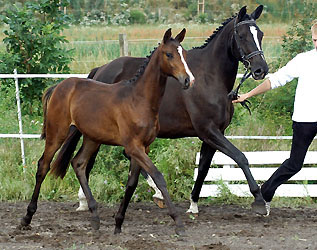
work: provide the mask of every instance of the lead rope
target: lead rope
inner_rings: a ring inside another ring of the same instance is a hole
[[[238,92],[243,82],[248,79],[251,75],[253,73],[249,72],[248,73],[249,69],[247,67],[246,70],[239,84],[236,89],[231,91],[228,95],[229,98],[231,98],[231,100],[237,100],[238,98]],[[251,115],[251,111],[249,107],[251,104],[251,102],[247,100],[243,100],[245,101],[240,102],[241,105],[248,110],[250,115]]]

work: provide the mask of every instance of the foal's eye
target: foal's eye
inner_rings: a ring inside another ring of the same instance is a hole
[[[166,55],[168,58],[173,58],[173,55],[172,54],[167,52]]]

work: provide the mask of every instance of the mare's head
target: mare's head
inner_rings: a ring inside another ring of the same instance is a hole
[[[242,7],[235,19],[233,20],[234,24],[234,32],[235,50],[236,50],[235,54],[239,55],[240,60],[244,63],[245,67],[250,69],[253,77],[255,80],[263,79],[268,72],[268,66],[265,60],[263,53],[261,43],[262,45],[263,32],[259,28],[256,23],[256,21],[260,16],[263,10],[263,5],[259,5],[256,9],[252,14],[248,15],[246,12],[246,7]]]
[[[181,43],[185,37],[186,29],[183,29],[174,39],[172,36],[171,29],[168,29],[165,33],[163,39],[161,43],[157,49],[157,52],[160,58],[160,67],[162,72],[167,76],[171,76],[178,80],[182,85],[183,89],[187,89],[193,85],[195,79],[188,66],[186,60],[186,51],[182,48]]]

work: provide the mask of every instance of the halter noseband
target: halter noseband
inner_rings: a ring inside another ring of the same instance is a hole
[[[245,55],[245,54],[241,47],[239,38],[238,37],[237,27],[238,27],[245,24],[252,24],[256,25],[256,22],[253,20],[247,20],[237,23],[237,17],[234,22],[234,38],[236,42],[240,56],[244,65],[247,69],[250,67],[250,63],[249,59],[257,55],[261,55],[263,56],[264,54],[262,50],[257,50],[252,52],[247,55]]]

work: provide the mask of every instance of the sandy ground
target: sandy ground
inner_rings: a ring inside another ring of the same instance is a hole
[[[1,221],[0,234],[0,249],[137,249],[213,249],[217,250],[240,249],[308,249],[317,250],[317,208],[272,208],[270,216],[265,218],[253,214],[250,209],[234,205],[200,205],[200,213],[198,217],[186,214],[188,203],[175,204],[183,219],[186,229],[186,236],[178,237],[175,233],[174,223],[168,214],[166,209],[160,209],[153,202],[143,203],[132,203],[128,208],[121,235],[114,235],[114,215],[118,209],[118,205],[109,207],[104,204],[99,204],[99,210],[101,221],[101,226],[99,232],[95,232],[91,229],[89,221],[90,212],[75,212],[77,204],[70,202],[51,202],[41,201],[38,206],[38,210],[33,219],[30,230],[22,230],[18,227],[20,220],[26,212],[27,202],[21,202],[12,203],[4,202],[0,203],[0,217]]]

